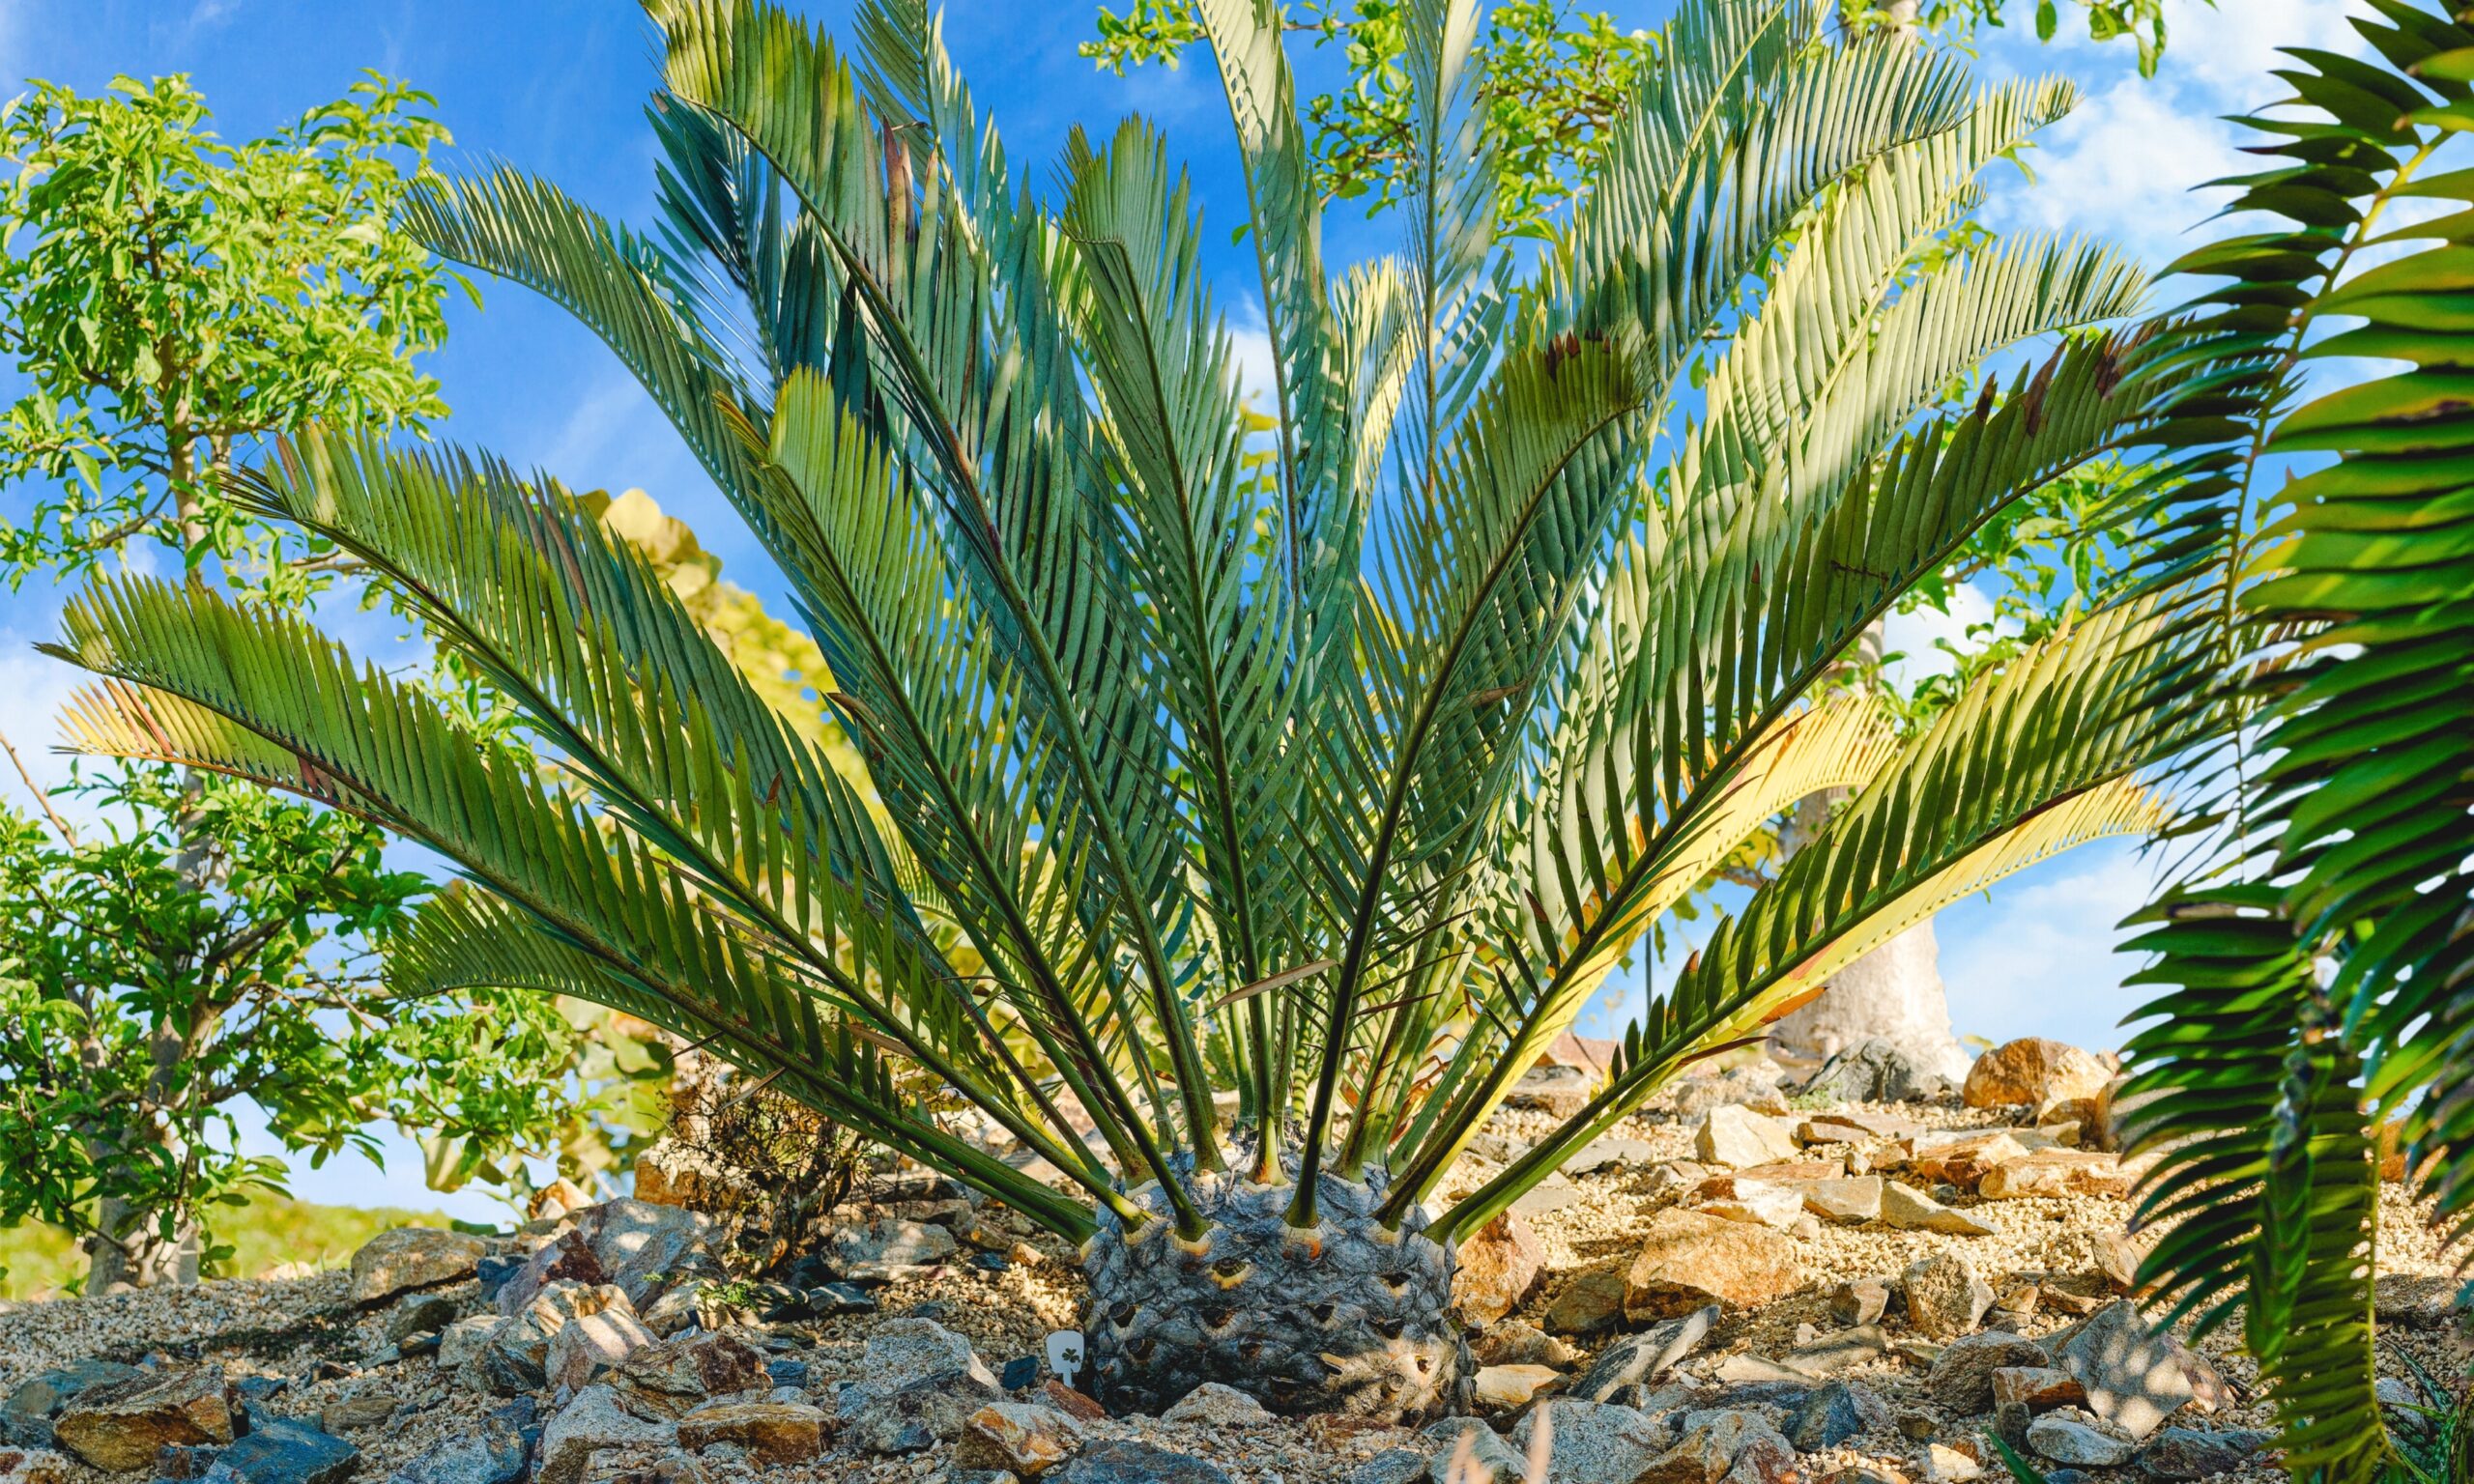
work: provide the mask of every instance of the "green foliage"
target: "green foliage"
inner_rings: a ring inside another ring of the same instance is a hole
[[[514,171],[416,190],[407,219],[444,255],[533,287],[577,314],[638,376],[783,571],[832,684],[808,715],[722,652],[678,589],[555,481],[476,457],[309,432],[242,480],[252,515],[290,521],[393,583],[423,625],[516,708],[521,725],[488,736],[289,614],[148,578],[103,580],[70,606],[56,651],[102,676],[71,719],[86,750],[195,762],[320,798],[439,850],[469,878],[426,906],[388,968],[401,992],[509,984],[598,1000],[690,1038],[822,1113],[1079,1237],[1152,1180],[1190,1236],[1201,1223],[1180,1171],[1230,1164],[1295,1186],[1290,1220],[1314,1225],[1322,1173],[1393,1172],[1381,1218],[1396,1223],[1647,929],[1783,809],[1826,786],[1856,795],[1655,1006],[1598,1099],[1431,1232],[1471,1230],[1685,1063],[1740,1041],[1882,935],[2053,850],[2155,822],[2134,775],[2192,735],[2133,682],[2179,654],[2153,599],[2077,614],[1913,735],[1825,685],[1865,630],[2032,489],[2116,451],[2145,427],[2147,335],[2098,328],[2136,306],[2140,275],[2101,245],[2026,239],[1914,271],[1973,208],[1976,178],[2074,100],[2057,82],[1975,89],[1951,56],[1892,39],[1838,39],[1807,0],[1706,0],[1683,8],[1612,125],[1566,232],[1542,253],[1504,240],[1479,8],[1436,0],[1400,11],[1410,152],[1400,254],[1327,279],[1312,166],[1278,22],[1247,0],[1196,4],[1230,95],[1278,377],[1262,414],[1247,410],[1185,185],[1143,122],[1069,142],[1053,201],[1022,190],[915,0],[863,5],[855,64],[800,19],[753,0],[663,2],[662,232],[636,235]],[[1070,1199],[994,1156],[946,1116],[965,1102],[1080,1187]],[[1986,398],[1948,400],[1992,356],[2060,339]],[[873,804],[832,763],[836,733],[865,764]]]
[[[2159,436],[2173,456],[2143,487],[2159,539],[2132,575],[2180,592],[2179,618],[2204,637],[2206,665],[2158,681],[2235,719],[2235,739],[2186,763],[2208,831],[2185,879],[2146,912],[2147,981],[2166,987],[2131,1042],[2140,1143],[2164,1152],[2143,1193],[2142,1220],[2170,1225],[2144,1269],[2172,1307],[2206,1328],[2239,1317],[2283,1426],[2287,1464],[2297,1479],[2347,1482],[2416,1477],[2384,1426],[2375,1395],[2371,1251],[2377,1247],[2374,1126],[2402,1116],[2410,1177],[2457,1236],[2474,1206],[2474,997],[2467,994],[2474,847],[2464,758],[2474,709],[2474,568],[2462,471],[2474,426],[2459,391],[2474,357],[2456,301],[2474,197],[2459,136],[2474,124],[2474,32],[2440,4],[2379,0],[2365,60],[2297,49],[2281,74],[2293,93],[2276,113],[2245,121],[2267,168],[2230,183],[2262,226],[2198,249],[2178,269],[2207,283],[2168,336],[2160,363],[2179,385]]]
[[[445,1213],[386,1208],[334,1207],[303,1202],[263,1190],[254,1190],[239,1205],[224,1210],[217,1222],[218,1239],[234,1249],[226,1267],[235,1274],[254,1277],[292,1262],[327,1269],[341,1266],[353,1252],[380,1231],[406,1225],[445,1227],[452,1223]],[[72,1233],[39,1222],[29,1221],[0,1229],[0,1297],[22,1299],[50,1298],[81,1292],[86,1276],[86,1260]]]
[[[410,358],[443,340],[445,279],[421,245],[386,225],[447,131],[425,113],[429,96],[375,75],[271,137],[234,145],[216,136],[203,98],[185,78],[117,79],[99,97],[38,81],[0,114],[0,157],[15,168],[0,188],[0,295],[12,307],[0,328],[0,350],[29,385],[0,422],[0,485],[36,479],[52,491],[0,528],[0,563],[14,586],[35,572],[90,572],[133,539],[184,549],[192,566],[210,556],[240,559],[256,581],[295,594],[312,578],[221,496],[218,473],[260,436],[311,423],[413,427],[445,413],[434,383]]]

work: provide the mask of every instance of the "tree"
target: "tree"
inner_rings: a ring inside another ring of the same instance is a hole
[[[2128,1045],[2134,1145],[2161,1156],[2140,1190],[2139,1222],[2160,1234],[2141,1271],[2168,1317],[2204,1331],[2237,1322],[2280,1423],[2286,1470],[2315,1484],[2428,1484],[2474,1476],[2474,1401],[2429,1394],[2432,1426],[2392,1429],[2379,1391],[2374,1278],[2382,1145],[2396,1146],[2411,1190],[2459,1242],[2474,1221],[2474,533],[2464,471],[2474,422],[2461,392],[2474,354],[2462,313],[2461,268],[2474,242],[2465,133],[2474,116],[2474,28],[2456,5],[2395,0],[2357,21],[2370,44],[2361,58],[2289,51],[2275,110],[2243,120],[2261,168],[2231,183],[2244,230],[2197,248],[2176,267],[2194,293],[2164,343],[2179,389],[2157,431],[2169,457],[2142,482],[2149,542],[2128,576],[2180,594],[2175,618],[2204,635],[2201,660],[2166,682],[2229,716],[2224,740],[2182,763],[2194,803],[2177,880],[2143,914],[2136,948],[2158,956],[2141,980],[2162,988]]]
[[[63,800],[97,815],[75,828],[22,772],[43,818],[0,811],[0,1220],[39,1217],[81,1234],[91,1254],[89,1288],[194,1278],[216,1258],[210,1220],[217,1206],[281,1179],[281,1162],[241,1154],[236,1108],[253,1101],[287,1147],[322,1160],[388,1118],[439,1140],[438,1183],[449,1187],[518,1150],[549,1148],[567,1114],[579,1039],[544,1002],[503,994],[454,1006],[379,996],[373,959],[427,883],[382,861],[380,832],[203,771],[138,767],[82,777]],[[215,135],[205,100],[183,77],[83,94],[40,81],[0,115],[0,153],[15,169],[0,187],[0,347],[27,387],[0,423],[0,483],[31,499],[0,524],[0,563],[12,581],[92,572],[149,552],[168,552],[200,588],[214,582],[292,613],[338,579],[337,553],[254,515],[235,499],[229,471],[273,434],[309,425],[416,429],[445,409],[415,356],[441,341],[449,274],[388,220],[446,135],[418,92],[374,77],[269,138],[235,145]]]
[[[73,710],[83,749],[228,769],[385,824],[458,862],[470,882],[428,902],[388,970],[397,989],[508,983],[600,1000],[668,1026],[830,1116],[1086,1243],[1089,1364],[1105,1400],[1154,1405],[1218,1378],[1286,1409],[1427,1415],[1465,1395],[1466,1360],[1448,1309],[1453,1238],[1476,1230],[1691,1062],[1741,1043],[1913,917],[2057,849],[2156,819],[2136,774],[2203,725],[2134,683],[2180,657],[2151,600],[2090,609],[1904,741],[1874,705],[1821,690],[1867,626],[2028,489],[2109,452],[2143,425],[2148,336],[2097,329],[2136,304],[2141,275],[2095,243],[2022,241],[1915,287],[1908,265],[1966,212],[1976,175],[2073,101],[2054,83],[1971,90],[1962,62],[1889,39],[1832,38],[1804,0],[1711,0],[1687,6],[1615,128],[1570,228],[1532,277],[1497,239],[1474,3],[1422,3],[1406,21],[1419,165],[1405,253],[1329,281],[1280,30],[1265,7],[1215,0],[1198,10],[1233,101],[1280,377],[1266,427],[1249,417],[1185,189],[1144,124],[1072,142],[1053,202],[1020,189],[919,4],[864,3],[856,67],[801,20],[754,0],[668,0],[659,133],[665,232],[628,233],[514,170],[417,191],[408,218],[437,252],[548,294],[606,338],[775,557],[830,671],[829,716],[865,759],[882,821],[712,642],[669,587],[556,485],[485,458],[311,430],[244,475],[249,500],[392,578],[430,630],[509,698],[561,781],[313,630],[204,589],[136,575],[101,580],[67,610],[57,652],[101,676]],[[1481,1189],[1429,1219],[1424,1204],[1482,1124],[1650,925],[1765,819],[1834,783],[1859,789],[1652,1005],[1597,1095]],[[1942,389],[1988,356],[2074,328],[1999,395],[1947,408]],[[939,1121],[958,1099],[1058,1172],[1061,1191]],[[1767,287],[1692,394],[1691,366],[1757,272]],[[966,972],[940,949],[940,926],[977,951]]]

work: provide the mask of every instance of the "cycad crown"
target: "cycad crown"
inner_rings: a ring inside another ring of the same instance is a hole
[[[619,354],[770,552],[831,667],[818,698],[867,760],[847,780],[772,713],[629,552],[547,486],[488,461],[306,436],[256,476],[256,499],[370,563],[521,709],[559,781],[295,621],[145,579],[107,583],[71,606],[62,652],[110,678],[72,718],[80,744],[237,771],[380,819],[465,869],[390,964],[408,988],[528,983],[642,1013],[1091,1247],[1094,1364],[1116,1399],[1216,1373],[1278,1404],[1418,1414],[1458,1396],[1450,1249],[1695,1056],[1748,1038],[1869,946],[2023,863],[2156,815],[2130,777],[2185,734],[2144,700],[2172,636],[2139,605],[2087,613],[1910,739],[1823,679],[1862,633],[2009,500],[2140,432],[2139,336],[2084,332],[1970,403],[1944,399],[2005,348],[2133,310],[2141,280],[2102,246],[2021,239],[1926,274],[1916,255],[1974,206],[1976,173],[2071,104],[2055,82],[1972,91],[1952,60],[1896,39],[1833,40],[1806,0],[1687,2],[1566,233],[1528,272],[1494,243],[1474,0],[1409,6],[1416,191],[1401,255],[1327,275],[1277,14],[1249,0],[1198,0],[1241,144],[1274,385],[1249,395],[1201,266],[1202,229],[1160,136],[1139,121],[1069,147],[1048,197],[1019,182],[917,0],[866,0],[855,66],[797,19],[748,0],[659,3],[662,231],[639,237],[512,170],[429,191],[413,222],[440,253],[552,296]],[[1590,1106],[1430,1224],[1424,1204],[1482,1121],[1660,916],[1777,813],[1825,786],[1856,790],[1817,840],[1724,923],[1638,1024]],[[939,1117],[958,1099],[1060,1173],[1068,1197]]]

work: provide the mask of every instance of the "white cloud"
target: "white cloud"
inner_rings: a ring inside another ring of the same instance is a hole
[[[1937,920],[1941,965],[1956,1033],[1999,1042],[2030,1035],[2048,1036],[2094,1048],[2114,1049],[2123,1037],[2117,1023],[2149,997],[2148,989],[2122,985],[2136,961],[2114,950],[2129,935],[2116,925],[2150,899],[2156,887],[2151,863],[2129,842],[2105,842],[2082,847],[1995,886],[1992,892],[1946,908]]]
[[[1227,328],[1239,373],[1241,396],[1258,413],[1268,415],[1275,414],[1277,400],[1276,353],[1269,336],[1267,320],[1259,304],[1249,299],[1242,302]]]
[[[1884,667],[1884,673],[1893,685],[1904,691],[1922,678],[1950,672],[1957,665],[1954,656],[1938,645],[1943,639],[1965,650],[1979,647],[1969,639],[1969,628],[1994,619],[1994,605],[1990,597],[1972,582],[1953,589],[1947,614],[1928,608],[1906,614],[1895,614],[1884,619],[1884,651],[1903,656]],[[2017,623],[2004,619],[2002,629],[2016,633]]]

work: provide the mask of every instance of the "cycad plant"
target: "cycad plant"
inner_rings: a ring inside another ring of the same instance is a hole
[[[2154,603],[2086,612],[1910,739],[1827,680],[1860,634],[2013,499],[2144,430],[2142,337],[2100,328],[2134,308],[2138,276],[2101,246],[2026,239],[1932,266],[1986,168],[2071,103],[2058,83],[1972,90],[1957,63],[1892,36],[1847,42],[1808,0],[1693,0],[1683,7],[1565,237],[1526,268],[1490,240],[1486,120],[1472,108],[1475,0],[1421,0],[1408,14],[1419,177],[1402,254],[1327,276],[1276,10],[1250,0],[1199,0],[1235,122],[1275,370],[1254,413],[1201,266],[1204,233],[1161,138],[1141,122],[1068,146],[1048,195],[1019,181],[916,0],[867,0],[855,63],[796,18],[749,0],[657,4],[665,45],[660,234],[616,229],[547,185],[505,171],[427,195],[413,222],[440,253],[552,296],[622,357],[769,550],[830,666],[818,699],[866,759],[866,787],[839,775],[747,686],[640,563],[548,485],[483,459],[311,436],[253,476],[256,500],[367,562],[524,712],[533,750],[511,752],[293,619],[142,577],[105,582],[70,606],[59,652],[106,677],[71,717],[80,746],[234,771],[375,818],[458,862],[469,883],[431,904],[390,969],[407,986],[532,984],[640,1013],[1085,1245],[1089,1375],[1110,1404],[1155,1407],[1215,1378],[1280,1407],[1418,1418],[1465,1396],[1465,1349],[1447,1310],[1454,1245],[1694,1058],[1749,1039],[1869,946],[2010,869],[2157,815],[2132,776],[2180,744],[2189,724],[2147,703],[2176,642]],[[1722,924],[1626,1038],[1623,1061],[1585,1109],[1449,1211],[1425,1204],[1479,1127],[1653,923],[1765,820],[1825,786],[1856,790],[1817,838]],[[2015,371],[1952,399],[1994,355],[2061,332]],[[1007,1140],[968,1138],[941,1110],[963,1102]]]
[[[2159,343],[2158,382],[2175,384],[2157,436],[2176,455],[2154,466],[2152,579],[2175,590],[2174,618],[2202,642],[2185,687],[2234,716],[2235,731],[2186,760],[2201,851],[2132,946],[2159,955],[2145,980],[2168,987],[2130,1044],[2139,1142],[2165,1152],[2146,1184],[2140,1217],[2162,1232],[2144,1270],[2172,1314],[2209,1328],[2238,1319],[2283,1426],[2286,1465],[2297,1479],[2341,1483],[2474,1478],[2474,1445],[2460,1427],[2402,1441],[2381,1423],[2373,1298],[2383,1122],[2442,1229],[2461,1240],[2474,1228],[2474,401],[2468,264],[2474,264],[2474,17],[2440,0],[2371,0],[2360,58],[2296,48],[2279,74],[2292,93],[2246,123],[2265,168],[2230,183],[2254,229],[2200,248],[2177,268],[2211,283]]]

